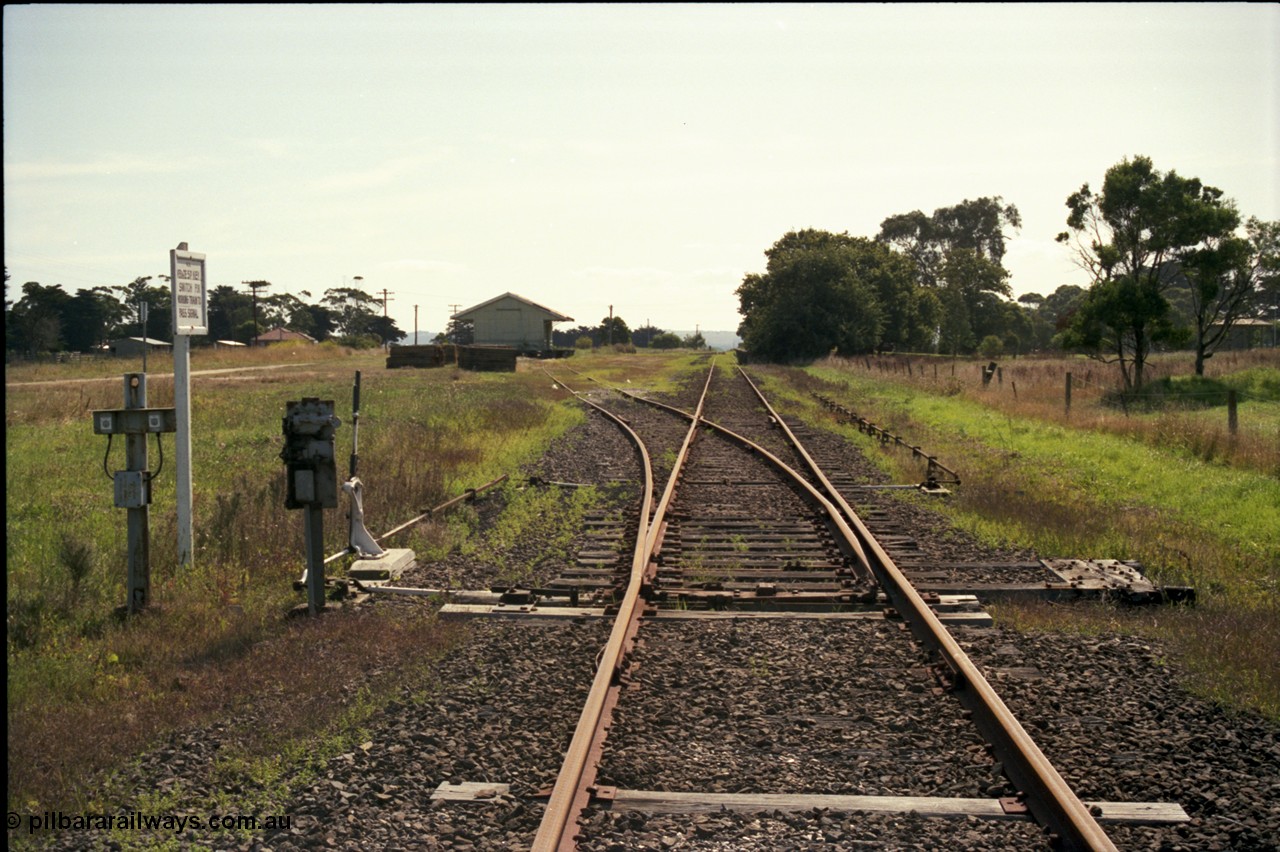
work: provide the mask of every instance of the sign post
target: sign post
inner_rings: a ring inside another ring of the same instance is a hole
[[[176,439],[177,554],[179,566],[193,566],[191,438],[190,373],[190,336],[208,334],[206,256],[188,251],[188,244],[182,241],[176,249],[170,251],[170,275],[173,309]]]

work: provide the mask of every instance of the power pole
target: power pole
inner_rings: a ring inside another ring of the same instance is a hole
[[[381,291],[382,297],[382,301],[384,312],[384,318],[388,317],[387,307],[387,303],[390,299],[390,297],[393,293],[385,289]],[[388,338],[384,343],[385,348],[389,351],[391,342]]]
[[[414,304],[414,332],[413,343],[415,346],[419,344],[418,335],[418,305]]]
[[[256,347],[258,344],[259,331],[258,318],[258,290],[270,286],[270,282],[261,280],[254,281],[242,281],[242,284],[250,288],[253,296],[254,343]]]

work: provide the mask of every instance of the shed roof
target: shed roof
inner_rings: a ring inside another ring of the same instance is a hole
[[[554,321],[573,321],[572,317],[566,316],[526,298],[513,293],[507,292],[453,315],[456,318],[461,319],[494,303],[507,298],[512,298],[545,313]]]

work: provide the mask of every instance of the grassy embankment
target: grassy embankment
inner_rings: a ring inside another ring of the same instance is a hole
[[[172,436],[165,437],[165,469],[156,481],[151,517],[153,611],[124,624],[112,612],[124,599],[126,549],[125,512],[112,506],[112,484],[103,471],[106,439],[92,434],[89,411],[122,406],[122,373],[141,367],[131,361],[19,368],[7,370],[6,415],[9,809],[18,813],[119,807],[103,778],[180,727],[224,720],[242,745],[219,753],[214,773],[225,789],[240,789],[239,812],[262,812],[288,793],[286,779],[359,741],[361,722],[406,684],[429,688],[431,661],[459,636],[411,606],[336,613],[317,620],[287,620],[286,611],[303,599],[291,586],[304,564],[300,513],[284,510],[280,425],[286,401],[308,396],[334,400],[342,421],[337,444],[340,476],[346,476],[353,372],[363,370],[359,463],[369,528],[377,535],[429,507],[506,473],[514,477],[495,498],[505,509],[494,526],[482,530],[471,505],[416,525],[388,545],[414,548],[420,560],[437,559],[454,547],[497,553],[499,543],[551,524],[554,547],[568,544],[564,533],[596,497],[590,488],[563,493],[519,487],[518,470],[584,416],[581,407],[536,364],[523,362],[517,374],[475,374],[450,369],[385,371],[382,354],[315,347],[303,351],[194,352],[192,371],[260,366],[286,358],[292,368],[196,378],[193,384],[193,457],[196,548],[194,569],[176,567]],[[149,358],[149,405],[172,405],[171,363]],[[346,546],[342,510],[325,513],[326,553]],[[574,368],[617,373],[616,356],[576,356]],[[627,357],[659,380],[663,371],[686,361]],[[123,447],[116,441],[105,467],[123,468]],[[499,565],[514,579],[525,567]],[[64,384],[20,384],[86,378]]]
[[[809,395],[819,391],[926,450],[960,473],[963,484],[951,499],[933,503],[982,539],[1031,547],[1040,555],[1136,559],[1158,584],[1195,586],[1199,597],[1196,607],[1129,609],[1107,606],[999,605],[997,616],[1023,630],[1125,631],[1163,640],[1183,659],[1190,689],[1233,708],[1252,708],[1280,719],[1280,360],[1275,353],[1215,357],[1207,381],[1178,375],[1165,382],[1165,406],[1123,409],[1101,403],[1101,366],[1083,361],[1005,361],[1002,380],[983,389],[977,362],[961,362],[953,378],[950,360],[907,359],[827,360],[802,370],[762,368],[791,387],[795,404],[829,428],[834,421]],[[919,481],[922,472],[909,452],[878,448],[873,454],[898,481]],[[1230,437],[1222,391],[1230,386],[1240,393],[1238,436]],[[1077,380],[1069,417],[1064,408],[1064,373],[1070,369]],[[870,449],[879,445],[850,426],[839,430]],[[1167,375],[1180,367],[1178,358],[1156,364]]]

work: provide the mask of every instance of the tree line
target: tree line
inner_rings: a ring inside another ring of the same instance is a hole
[[[144,276],[122,285],[99,286],[68,293],[60,284],[46,285],[30,281],[21,286],[21,297],[11,305],[9,298],[9,273],[5,271],[5,304],[6,350],[27,355],[63,351],[94,352],[108,345],[111,340],[126,337],[142,337],[165,341],[172,341],[172,298],[167,276]],[[192,337],[193,345],[204,345],[222,339],[251,345],[261,333],[278,326],[306,334],[318,341],[332,340],[356,348],[373,347],[405,336],[392,319],[381,314],[382,303],[359,288],[345,286],[326,290],[319,300],[310,304],[311,293],[303,290],[300,297],[285,293],[265,293],[271,282],[261,280],[244,283],[249,293],[226,284],[208,290],[208,335]]]
[[[1004,258],[1010,231],[1022,227],[1018,209],[999,197],[984,197],[937,209],[929,216],[918,210],[886,217],[874,238],[810,229],[787,233],[765,252],[765,272],[747,274],[737,289],[743,344],[755,357],[778,361],[806,360],[827,355],[903,351],[991,356],[1052,349],[1079,351],[1120,366],[1126,390],[1142,385],[1144,363],[1154,346],[1194,349],[1196,373],[1242,320],[1280,316],[1280,223],[1241,218],[1234,202],[1197,179],[1157,171],[1149,158],[1139,156],[1112,166],[1096,194],[1087,184],[1067,198],[1067,231],[1058,236],[1093,280],[1089,286],[1063,285],[1047,295],[1029,293],[1013,301]]]
[[[615,346],[629,346],[635,348],[673,349],[678,348],[703,349],[708,345],[700,331],[683,337],[650,324],[632,330],[621,316],[606,316],[595,326],[582,325],[566,330],[552,329],[551,346],[564,349],[573,348],[582,349]],[[437,335],[434,342],[468,345],[474,342],[474,325],[471,320],[451,318],[445,331]]]

